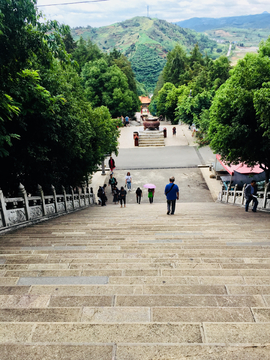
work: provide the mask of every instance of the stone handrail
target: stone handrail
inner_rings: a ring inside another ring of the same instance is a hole
[[[0,190],[0,232],[5,232],[6,230],[15,229],[18,227],[26,226],[52,217],[61,215],[75,211],[89,206],[95,204],[95,199],[92,188],[88,187],[77,188],[76,193],[71,186],[70,189],[70,193],[66,193],[65,187],[62,187],[63,193],[57,195],[54,186],[52,186],[52,195],[44,195],[43,191],[41,186],[38,186],[38,196],[28,196],[24,186],[20,183],[19,190],[19,196],[12,198],[5,197],[1,189]]]
[[[244,191],[247,184],[245,184],[241,190],[239,189],[238,188],[237,183],[235,186],[228,185],[228,190],[225,189],[225,186],[223,186],[218,199],[220,202],[243,206],[245,203]],[[270,210],[270,198],[269,183],[265,185],[265,187],[263,191],[258,191],[257,194],[258,205],[258,209],[261,209]]]

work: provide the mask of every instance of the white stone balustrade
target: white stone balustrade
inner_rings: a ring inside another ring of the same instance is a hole
[[[0,232],[4,232],[6,230],[31,224],[46,219],[50,217],[57,216],[78,210],[89,206],[95,203],[94,195],[90,187],[76,188],[76,193],[71,186],[68,194],[63,186],[62,188],[63,194],[57,194],[53,185],[52,187],[52,195],[44,195],[41,185],[38,185],[37,190],[38,196],[27,196],[27,192],[22,184],[19,185],[19,196],[12,198],[5,197],[1,189],[0,190]]]
[[[228,203],[236,205],[241,205],[239,206],[245,205],[244,190],[246,186],[246,183],[240,191],[237,187],[237,185],[233,186],[228,186],[228,190],[227,191],[223,185],[219,197],[219,201],[224,203]],[[259,191],[257,192],[258,200],[258,209],[263,209],[270,210],[270,194],[269,183],[265,185],[265,187],[263,191]]]

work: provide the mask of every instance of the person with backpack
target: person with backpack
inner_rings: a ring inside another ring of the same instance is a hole
[[[175,179],[176,178],[172,177],[169,179],[170,183],[166,185],[165,189],[165,193],[167,200],[167,215],[172,214],[170,215],[174,215],[176,202],[179,198],[179,189],[177,185],[175,184],[174,183]]]
[[[110,174],[109,185],[110,187],[111,185],[111,191],[113,194],[113,191],[117,184],[117,180],[116,179],[113,175],[114,174]]]

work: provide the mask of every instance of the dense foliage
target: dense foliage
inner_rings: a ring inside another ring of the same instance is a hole
[[[194,124],[198,126],[202,115],[205,122],[206,111],[210,108],[215,91],[229,78],[230,64],[226,56],[222,56],[214,61],[207,56],[203,56],[200,51],[197,43],[188,55],[180,45],[176,45],[174,49],[168,54],[167,61],[155,90],[150,110],[160,115],[166,116],[174,124],[180,120],[190,125]]]
[[[239,61],[235,68],[231,71],[231,76],[226,82],[217,92],[210,110],[210,116],[209,129],[207,134],[210,141],[210,146],[217,152],[221,154],[223,158],[230,162],[235,163],[244,162],[252,166],[257,163],[265,170],[266,176],[266,180],[269,181],[270,158],[270,126],[269,117],[270,113],[269,109],[270,77],[270,37],[266,42],[261,44],[258,54],[247,54],[244,59]]]
[[[113,91],[113,115],[120,115],[123,106],[133,101],[126,97],[134,98],[136,89],[135,80],[128,72],[128,62],[124,59],[118,59],[120,65],[112,64],[114,57],[102,54],[98,48],[90,42],[86,43],[82,40],[75,44],[70,34],[70,29],[55,22],[40,22],[36,7],[36,0],[6,0],[0,2],[0,46],[1,50],[0,65],[0,152],[1,172],[0,185],[3,190],[12,194],[17,188],[20,182],[25,185],[27,190],[34,193],[38,184],[47,190],[51,184],[58,186],[75,186],[88,181],[89,176],[103,160],[105,154],[117,151],[117,143],[119,122],[112,119],[108,108],[111,103],[103,99],[99,102],[92,101],[99,94],[95,94],[89,99],[89,89],[85,89],[80,74],[83,68],[91,70],[98,61],[106,67],[105,80],[108,92]],[[129,106],[130,114],[136,108]]]
[[[214,61],[207,57],[203,57],[196,45],[188,56],[179,45],[168,55],[168,60],[164,68],[163,73],[154,95],[151,107],[155,106],[158,115],[164,115],[174,123],[181,121],[190,125],[194,124],[197,129],[198,140],[201,145],[209,144],[215,153],[219,153],[228,163],[238,163],[243,162],[251,166],[258,164],[265,172],[267,181],[269,181],[270,151],[270,37],[266,42],[261,44],[258,54],[247,54],[244,59],[239,61],[235,68],[231,69],[228,59],[224,56]],[[161,88],[161,82],[165,83]]]

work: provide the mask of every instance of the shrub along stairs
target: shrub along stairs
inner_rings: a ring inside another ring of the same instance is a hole
[[[0,276],[0,359],[70,359],[123,360],[240,359],[270,359],[270,231],[269,213],[245,213],[242,208],[214,203],[178,203],[175,216],[166,216],[166,203],[152,204],[128,204],[125,209],[115,205],[103,207],[93,207],[5,235],[1,237]]]

